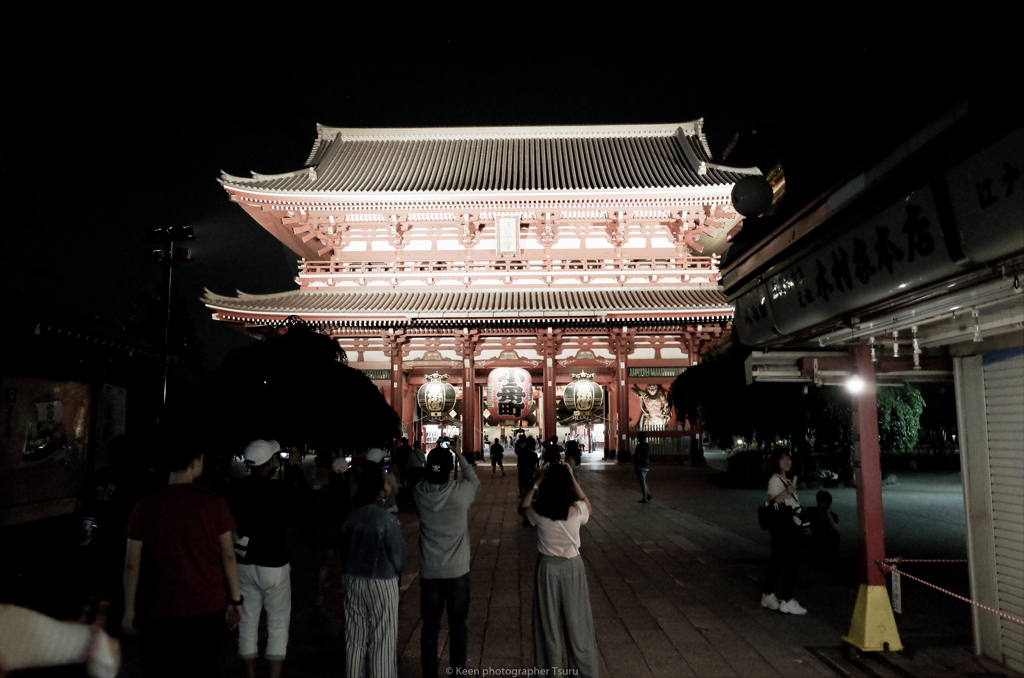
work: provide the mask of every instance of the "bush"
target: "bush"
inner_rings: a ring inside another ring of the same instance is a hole
[[[881,452],[891,454],[906,454],[913,450],[917,443],[920,430],[920,419],[926,403],[920,393],[911,383],[899,388],[879,388],[877,397],[879,440]]]

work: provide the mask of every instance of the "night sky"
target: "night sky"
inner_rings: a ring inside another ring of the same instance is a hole
[[[703,117],[716,160],[735,132],[756,129],[794,163],[786,169],[789,190],[809,200],[876,146],[900,137],[974,91],[1008,89],[1007,105],[1019,105],[1019,55],[1012,55],[1011,20],[997,9],[973,3],[957,16],[881,11],[878,6],[842,5],[844,13],[780,14],[735,8],[702,14],[699,3],[677,3],[668,8],[574,3],[571,14],[520,5],[475,5],[479,22],[459,22],[455,5],[429,5],[420,16],[397,4],[377,3],[378,15],[353,10],[354,5],[309,6],[305,15],[285,15],[284,5],[235,4],[235,10],[188,15],[182,5],[136,13],[87,7],[70,14],[39,2],[36,9],[9,10],[3,22],[0,167],[3,200],[0,281],[4,295],[17,295],[122,324],[142,292],[156,286],[160,268],[142,264],[148,230],[158,226],[194,225],[193,263],[175,268],[177,291],[189,298],[211,368],[245,337],[211,319],[198,299],[204,286],[220,293],[294,290],[295,257],[232,203],[216,181],[220,168],[237,175],[284,172],[301,167],[315,137],[315,123],[353,127],[661,123]]]

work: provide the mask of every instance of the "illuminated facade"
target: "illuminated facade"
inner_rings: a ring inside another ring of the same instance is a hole
[[[487,407],[487,378],[496,367],[519,367],[531,373],[533,406],[526,412],[526,429],[546,436],[567,433],[573,414],[558,405],[573,373],[590,372],[608,395],[584,431],[607,449],[623,449],[641,424],[660,438],[654,452],[681,459],[686,425],[653,402],[682,370],[731,329],[732,310],[718,290],[718,258],[741,223],[729,200],[733,183],[756,170],[714,165],[699,121],[679,124],[565,127],[394,129],[340,129],[321,126],[305,168],[277,175],[221,176],[227,194],[263,227],[302,257],[294,290],[277,294],[224,296],[208,292],[203,300],[216,318],[261,333],[297,315],[336,339],[356,366],[377,382],[411,434],[423,435],[415,394],[427,374],[444,373],[457,390],[467,449],[481,449],[484,432],[510,434],[518,422],[497,420]]]

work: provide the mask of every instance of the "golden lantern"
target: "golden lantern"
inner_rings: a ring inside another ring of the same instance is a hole
[[[429,420],[443,420],[448,418],[450,413],[455,405],[457,398],[456,390],[452,385],[447,383],[450,375],[434,373],[425,376],[426,382],[417,390],[417,401],[424,417]]]
[[[583,372],[577,374],[572,374],[573,381],[566,386],[563,397],[563,403],[567,409],[573,411],[573,419],[579,421],[589,420],[601,415],[605,399],[603,387],[593,381],[595,374]]]

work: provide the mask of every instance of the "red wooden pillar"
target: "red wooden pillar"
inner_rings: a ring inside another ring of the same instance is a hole
[[[400,383],[402,385],[403,399],[404,424],[407,428],[406,437],[409,437],[410,443],[416,438],[416,433],[414,430],[413,420],[415,419],[415,392],[409,384],[405,383],[404,374],[402,374]]]
[[[464,353],[462,382],[463,388],[463,452],[475,452],[479,449],[480,443],[477,433],[479,428],[479,396],[475,380],[475,364],[472,347]]]
[[[614,422],[615,417],[614,412],[614,405],[617,391],[614,380],[606,385],[607,391],[607,397],[605,403],[605,412],[606,414],[604,422],[605,426],[604,431],[604,457],[608,458],[615,446],[614,442],[616,437]]]
[[[619,451],[629,450],[629,430],[630,424],[629,407],[628,362],[629,349],[628,344],[628,329],[623,326],[620,338],[616,343],[616,375],[617,397],[616,403],[618,427],[616,445]]]
[[[403,421],[404,397],[404,382],[402,362],[402,347],[403,343],[397,337],[392,339],[390,343],[391,363],[388,396],[388,401],[394,410],[398,415],[400,421]]]
[[[879,563],[885,558],[884,535],[875,375],[869,347],[859,344],[851,349],[855,374],[863,381],[863,389],[852,396],[852,416],[854,428],[854,460],[860,544],[863,557],[861,565],[861,583],[849,633],[843,640],[863,651],[901,650],[902,646],[896,626],[886,586],[886,576]]]
[[[557,435],[557,408],[555,382],[555,346],[545,345],[543,372],[542,376],[543,412],[543,438],[546,443],[552,436]]]

